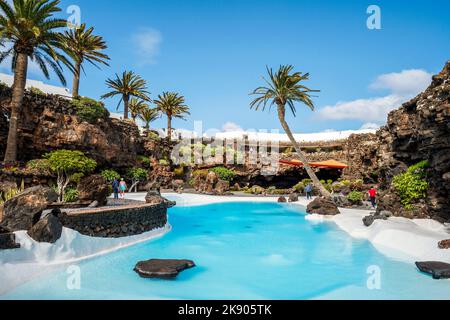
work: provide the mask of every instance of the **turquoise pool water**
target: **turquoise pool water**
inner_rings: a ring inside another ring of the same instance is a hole
[[[340,299],[448,299],[450,295],[450,281],[436,281],[425,275],[420,274],[413,265],[391,260],[378,252],[369,242],[352,239],[332,223],[313,224],[305,219],[305,214],[300,211],[299,207],[272,203],[226,203],[192,207],[177,207],[170,210],[170,222],[174,229],[164,237],[79,263],[81,274],[81,289],[70,291],[67,287],[67,266],[17,288],[0,299],[319,299],[323,298]],[[136,262],[151,258],[184,258],[194,260],[198,266],[181,274],[176,280],[170,281],[142,279],[133,270]],[[371,287],[366,286],[369,278],[368,270],[379,272],[379,277],[370,278]]]

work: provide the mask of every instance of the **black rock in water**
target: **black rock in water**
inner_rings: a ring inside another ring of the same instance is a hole
[[[438,280],[441,279],[449,279],[450,277],[450,264],[441,262],[416,262],[416,265],[420,271],[429,274],[433,276],[433,278]]]
[[[17,244],[15,240],[15,234],[13,233],[0,233],[0,250],[4,250],[15,249],[20,248],[20,244]]]
[[[195,267],[195,263],[190,260],[172,260],[150,259],[152,260],[138,262],[134,269],[134,271],[144,278],[149,278],[172,279],[177,277],[179,273],[187,269]]]
[[[28,235],[36,241],[39,242],[54,243],[61,237],[63,226],[57,217],[56,217],[52,214],[48,215],[37,223],[28,231]]]

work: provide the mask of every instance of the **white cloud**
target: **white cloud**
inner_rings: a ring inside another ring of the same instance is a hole
[[[405,70],[398,73],[393,73],[380,75],[368,88],[376,90],[383,89],[389,90],[391,94],[381,97],[376,97],[364,99],[359,99],[351,101],[341,101],[333,105],[326,106],[320,109],[318,113],[320,118],[330,120],[358,120],[370,122],[371,125],[385,122],[389,112],[401,106],[402,104],[421,92],[430,84],[432,75],[422,70],[413,69],[411,70]]]
[[[225,132],[240,132],[245,131],[239,125],[233,122],[227,122],[222,126],[222,130]]]
[[[362,130],[378,130],[380,127],[380,125],[375,123],[366,123],[359,129]]]
[[[382,89],[386,89],[390,90],[393,94],[411,95],[415,95],[425,90],[431,82],[432,76],[431,74],[423,70],[415,69],[409,70],[404,70],[398,73],[393,73],[380,75],[370,86],[370,88],[375,90]]]
[[[140,60],[140,64],[154,64],[158,61],[155,60],[159,53],[161,44],[163,39],[161,32],[155,29],[149,28],[144,28],[132,36],[132,41],[136,48],[136,51],[138,55]]]

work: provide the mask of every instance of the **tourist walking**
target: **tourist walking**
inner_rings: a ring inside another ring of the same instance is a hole
[[[120,195],[120,196],[123,200],[125,197],[125,192],[127,189],[127,185],[123,178],[122,178],[119,185]]]
[[[119,189],[120,185],[118,180],[115,177],[114,180],[112,184],[113,191],[114,195],[114,199],[119,199]]]
[[[374,207],[372,208],[376,208],[376,203],[377,191],[375,187],[372,187],[368,192],[372,206]]]
[[[307,200],[311,200],[313,198],[312,195],[313,190],[313,186],[311,183],[307,185],[305,189]]]

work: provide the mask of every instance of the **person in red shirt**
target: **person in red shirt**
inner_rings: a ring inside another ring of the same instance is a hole
[[[370,197],[370,201],[371,201],[373,207],[376,208],[376,201],[377,191],[375,187],[372,187],[368,192]]]

